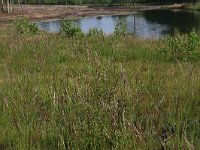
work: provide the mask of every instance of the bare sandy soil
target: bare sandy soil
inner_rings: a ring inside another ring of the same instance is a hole
[[[0,24],[6,24],[19,18],[23,16],[32,20],[43,20],[54,19],[75,18],[90,16],[107,15],[108,15],[120,13],[127,13],[140,11],[147,10],[157,9],[168,8],[172,9],[173,8],[179,8],[183,7],[183,4],[176,4],[174,5],[168,5],[160,6],[162,5],[152,6],[124,6],[104,7],[96,7],[80,6],[76,6],[56,5],[20,5],[22,6],[16,5],[14,7],[14,12],[10,14],[4,14],[0,12]]]

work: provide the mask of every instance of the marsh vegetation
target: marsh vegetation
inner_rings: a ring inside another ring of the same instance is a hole
[[[111,36],[106,36],[96,29],[90,31],[90,35],[78,34],[82,31],[73,28],[70,24],[70,31],[65,29],[63,34],[52,34],[41,32],[37,32],[33,34],[22,34],[17,33],[14,27],[0,28],[0,126],[0,149],[18,149],[22,150],[33,149],[200,149],[200,108],[200,60],[199,35],[194,31],[187,35],[183,35],[178,33],[173,37],[155,40],[149,39],[141,39],[126,35],[122,30]],[[31,24],[23,28],[35,26]],[[22,27],[19,22],[18,27]],[[67,29],[69,25],[65,25]]]

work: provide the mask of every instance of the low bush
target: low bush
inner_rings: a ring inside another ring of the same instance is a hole
[[[61,34],[63,34],[69,37],[76,36],[83,36],[84,35],[80,28],[80,27],[77,26],[74,22],[70,21],[63,21],[61,29],[60,33],[61,31]]]
[[[172,37],[172,36],[166,38],[165,41],[165,47],[161,49],[159,49],[159,52],[166,57],[168,58],[166,59],[177,60],[183,60],[187,61],[192,60],[196,60],[200,58],[200,48],[199,50],[200,42],[200,36],[195,32],[197,31],[193,30],[188,34],[182,34],[177,31],[176,30],[175,36]]]
[[[116,36],[126,36],[127,34],[127,27],[126,23],[125,23],[118,21],[117,22],[117,23],[115,27],[113,35]]]
[[[37,23],[33,23],[28,20],[29,19],[23,18],[19,18],[21,19],[17,20],[15,26],[16,26],[16,30],[18,34],[29,35],[33,35],[37,33],[38,29],[37,25],[35,24]]]
[[[93,29],[89,29],[89,31],[87,35],[90,36],[100,36],[104,35],[103,31],[101,29],[95,28],[91,28]]]

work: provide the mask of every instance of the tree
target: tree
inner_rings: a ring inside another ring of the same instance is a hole
[[[2,13],[9,13],[13,12],[13,5],[14,1],[12,0],[1,0],[1,9]]]
[[[3,14],[4,12],[4,0],[1,0],[1,10]]]

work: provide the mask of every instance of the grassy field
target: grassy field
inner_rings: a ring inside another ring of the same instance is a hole
[[[13,27],[0,28],[0,100],[0,149],[38,150],[63,149],[136,149],[200,149],[200,60],[193,61],[171,60],[160,54],[158,50],[168,45],[164,40],[150,40],[139,39],[132,37],[108,37],[100,36],[84,37],[80,38],[76,37],[71,38],[58,35],[42,33],[32,36],[22,36],[15,33]]]

